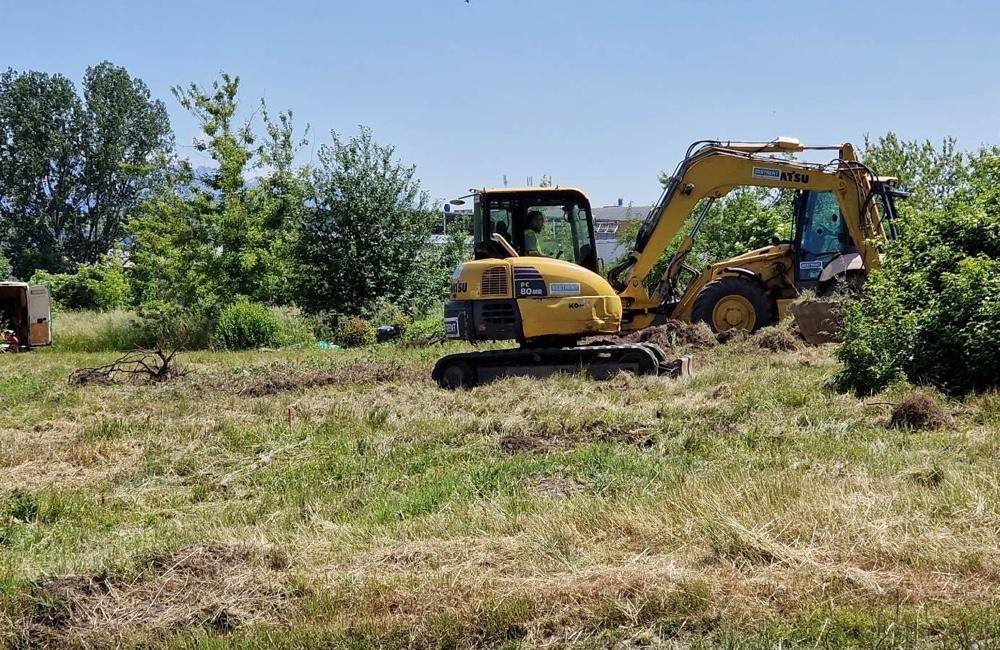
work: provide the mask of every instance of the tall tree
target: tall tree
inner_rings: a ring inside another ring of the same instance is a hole
[[[81,198],[80,175],[80,153],[82,146],[82,127],[84,110],[71,81],[62,76],[35,72],[21,74],[8,70],[0,76],[0,220],[1,252],[11,260],[16,277],[27,277],[36,267],[56,271],[64,269],[68,263],[63,247],[68,231],[74,227]]]
[[[443,293],[444,285],[441,269],[450,262],[451,247],[436,248],[429,243],[433,227],[439,218],[415,176],[415,168],[396,161],[394,147],[377,144],[370,129],[362,128],[359,134],[347,140],[334,133],[332,144],[319,148],[319,165],[313,173],[314,204],[306,213],[299,229],[295,254],[298,302],[309,311],[357,315],[382,297],[411,311],[418,311]]]
[[[122,225],[139,204],[155,177],[152,162],[172,145],[169,123],[163,103],[153,99],[143,81],[130,77],[125,69],[106,62],[85,71],[82,99],[67,77],[36,72],[18,73],[10,69],[0,76],[0,234],[4,238],[0,248],[12,261],[16,274],[25,278],[35,269],[54,271],[73,270],[78,264],[97,262],[123,236]]]
[[[85,193],[79,227],[73,230],[69,247],[74,261],[90,263],[96,261],[123,237],[126,218],[134,213],[155,183],[159,182],[161,170],[156,165],[157,155],[167,151],[172,147],[173,139],[165,106],[162,101],[152,99],[148,88],[142,80],[130,77],[126,69],[104,62],[87,70],[83,82],[85,117],[83,133],[83,166],[81,170],[81,182]]]
[[[131,224],[136,236],[132,247],[142,299],[213,309],[243,296],[258,302],[279,303],[289,299],[285,290],[288,225],[299,217],[305,197],[303,172],[293,167],[293,159],[300,142],[296,142],[290,113],[283,113],[273,120],[262,103],[265,134],[260,145],[251,121],[237,124],[239,78],[225,74],[207,90],[195,85],[174,89],[175,97],[201,122],[202,136],[195,140],[195,148],[210,155],[216,166],[195,174],[188,161],[172,161],[165,185],[145,205],[139,216]],[[254,181],[247,179],[254,169],[262,175]]]

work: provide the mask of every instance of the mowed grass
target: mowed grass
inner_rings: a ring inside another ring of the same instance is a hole
[[[443,392],[428,380],[433,359],[454,347],[240,353],[200,352],[181,356],[190,373],[165,385],[69,386],[70,370],[107,362],[115,355],[52,351],[0,356],[0,642],[12,647],[131,645],[182,647],[594,647],[648,645],[713,646],[963,646],[1000,639],[1000,393],[946,402],[950,424],[933,432],[888,428],[889,405],[901,399],[905,386],[864,401],[825,388],[836,367],[829,348],[769,353],[742,341],[696,352],[697,377],[687,383],[623,375],[603,383],[575,376],[508,380],[469,391]]]

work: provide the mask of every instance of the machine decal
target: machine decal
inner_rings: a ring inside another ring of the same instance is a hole
[[[468,291],[468,286],[466,282],[455,281],[451,283],[450,289],[451,293],[464,293]]]
[[[515,267],[513,270],[513,277],[515,288],[515,295],[520,298],[535,297],[546,297],[548,294],[544,280],[540,272],[533,267]]]
[[[781,170],[772,168],[752,167],[752,176],[755,178],[761,178],[771,180],[780,180],[781,174]]]
[[[578,295],[581,291],[581,284],[573,282],[562,282],[556,283],[550,283],[548,288],[551,295]]]
[[[824,266],[824,262],[821,260],[814,260],[812,261],[800,261],[799,266],[800,270],[811,270],[822,269]]]
[[[444,319],[444,329],[446,338],[461,338],[458,317],[449,317]]]
[[[568,303],[567,307],[572,310],[581,309],[586,309],[589,305],[589,301],[573,301],[575,302]]]
[[[546,296],[546,291],[544,281],[538,280],[527,280],[525,281],[516,281],[516,293],[518,297],[542,297]]]
[[[810,175],[797,172],[784,172],[779,169],[774,168],[756,167],[752,167],[752,177],[773,181],[777,180],[787,182],[801,183],[805,184],[809,182]]]

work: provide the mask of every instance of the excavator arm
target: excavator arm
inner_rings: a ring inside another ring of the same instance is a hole
[[[879,263],[878,252],[871,240],[885,240],[882,221],[873,198],[875,177],[856,157],[851,144],[807,148],[796,140],[780,138],[770,143],[736,143],[700,142],[693,144],[640,229],[632,252],[626,261],[611,271],[609,277],[621,296],[626,309],[634,313],[648,313],[659,308],[664,299],[663,289],[672,286],[683,266],[685,257],[692,247],[712,201],[723,197],[735,188],[748,186],[797,190],[830,191],[836,196],[851,239],[867,268],[876,268]],[[689,234],[685,237],[660,280],[651,291],[647,291],[647,277],[664,251],[702,200],[707,200]],[[775,157],[771,154],[796,153],[808,150],[836,150],[838,158],[827,164],[819,165]]]

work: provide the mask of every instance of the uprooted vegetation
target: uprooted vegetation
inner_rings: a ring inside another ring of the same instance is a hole
[[[438,351],[389,346],[369,351],[189,353],[184,361],[194,372],[162,389],[143,383],[102,390],[81,390],[62,381],[72,367],[97,364],[91,356],[48,354],[1,360],[0,463],[0,646],[223,645],[318,647],[493,647],[740,644],[912,645],[932,639],[994,637],[1000,587],[996,541],[1000,398],[993,392],[955,402],[930,392],[952,422],[928,436],[886,425],[886,404],[903,404],[905,388],[865,401],[825,388],[837,367],[828,347],[763,352],[751,339],[698,349],[698,374],[688,382],[621,374],[604,383],[569,374],[540,380],[514,378],[460,392],[439,390],[427,376]]]
[[[154,349],[136,349],[125,354],[110,363],[95,367],[85,367],[74,370],[69,376],[69,383],[75,385],[101,384],[108,385],[124,381],[145,381],[157,383],[163,383],[186,374],[186,370],[178,365],[175,361],[178,350],[167,351],[159,347]]]
[[[889,422],[891,427],[909,430],[936,430],[949,425],[950,419],[945,410],[928,390],[918,390],[905,394],[898,404],[894,405]]]

